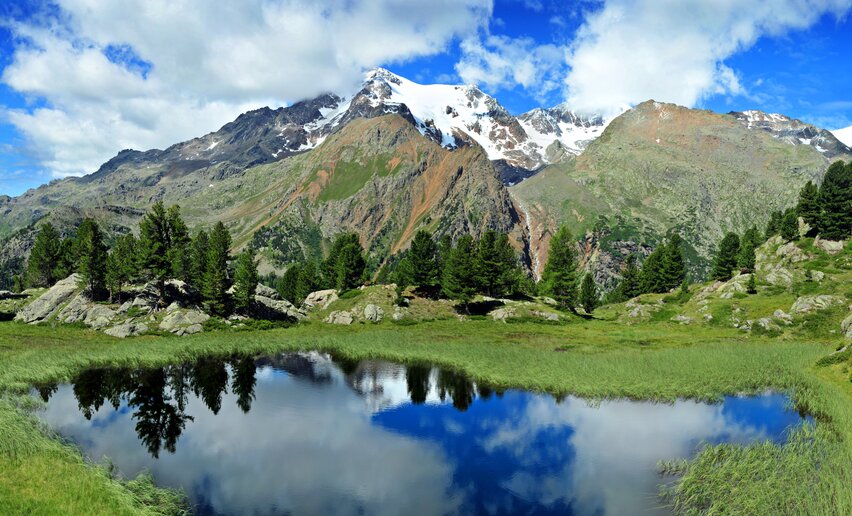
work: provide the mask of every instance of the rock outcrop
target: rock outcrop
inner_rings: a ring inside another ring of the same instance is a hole
[[[377,305],[373,304],[368,304],[364,309],[363,315],[365,320],[367,321],[376,323],[382,321],[384,314],[384,310]]]
[[[118,338],[125,338],[133,336],[137,336],[148,331],[148,327],[145,323],[132,322],[128,322],[106,329],[103,333]]]
[[[354,319],[351,313],[347,311],[332,311],[326,318],[323,322],[330,324],[345,325],[349,325],[353,323]]]
[[[312,292],[307,296],[302,305],[308,310],[316,308],[326,309],[330,304],[338,299],[337,291],[333,289],[326,289],[328,290],[323,290]]]
[[[210,319],[209,315],[199,310],[195,309],[186,310],[180,309],[167,310],[167,314],[162,320],[159,326],[160,330],[167,331],[178,335],[193,334],[203,331],[203,324]]]
[[[791,307],[790,312],[793,314],[799,314],[799,315],[811,313],[819,310],[823,310],[840,304],[843,304],[844,300],[838,296],[826,295],[815,295],[811,296],[804,296],[797,298]]]
[[[278,321],[286,320],[297,321],[304,319],[307,314],[297,308],[290,302],[282,299],[275,299],[261,295],[256,294],[252,305],[250,314],[253,318],[260,319]]]
[[[80,280],[80,276],[75,273],[65,279],[58,282],[39,297],[16,314],[15,320],[27,323],[35,323],[44,321],[49,319],[60,311],[63,305],[75,295],[79,289],[78,284]]]

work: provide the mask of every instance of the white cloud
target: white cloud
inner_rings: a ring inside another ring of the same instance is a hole
[[[565,80],[567,101],[580,111],[609,112],[627,104],[634,104],[651,98],[692,106],[711,93],[745,94],[735,71],[724,64],[724,60],[739,51],[749,48],[762,36],[780,36],[792,30],[807,29],[827,13],[842,17],[852,6],[852,0],[771,0],[760,2],[749,0],[721,0],[713,2],[702,0],[665,1],[651,0],[606,0],[600,9],[587,15],[568,53],[568,64],[572,67]]]
[[[469,37],[483,27],[492,13],[492,0],[437,0],[427,4],[402,0],[327,0],[320,2],[297,0],[248,0],[240,2],[197,0],[174,2],[170,0],[58,0],[61,15],[24,22],[6,21],[18,41],[11,63],[3,72],[2,82],[45,105],[37,109],[6,112],[6,116],[26,137],[33,153],[59,177],[90,172],[122,148],[163,147],[217,128],[248,108],[294,101],[328,91],[338,91],[356,84],[365,68],[442,52],[453,39]],[[115,47],[124,51],[124,58],[110,60],[105,56]]]
[[[835,137],[847,146],[852,147],[852,126],[841,129],[833,130],[832,132]]]
[[[484,38],[468,38],[461,42],[462,57],[455,67],[456,72],[464,82],[482,85],[491,90],[508,89],[519,86],[540,97],[560,87],[559,79],[564,68],[565,55],[564,49],[552,44],[537,44],[532,38],[513,38],[496,35],[491,35]]]

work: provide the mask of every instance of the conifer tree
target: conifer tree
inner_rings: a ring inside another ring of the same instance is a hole
[[[435,288],[440,285],[440,269],[438,259],[438,248],[428,231],[420,230],[416,234],[412,242],[408,256],[411,274],[411,282],[422,290],[428,292],[434,292]]]
[[[207,267],[207,257],[209,245],[209,237],[207,231],[201,230],[194,237],[189,247],[189,257],[190,261],[189,265],[190,273],[188,282],[198,291],[203,290],[204,279],[206,275]]]
[[[79,257],[79,252],[78,235],[73,236],[75,237],[63,238],[59,244],[59,255],[56,261],[55,272],[56,279],[66,278],[76,271]]]
[[[658,245],[650,255],[645,260],[642,266],[640,274],[640,287],[643,293],[659,293],[666,292],[667,290],[663,275],[664,257],[666,250],[665,245]]]
[[[86,217],[79,227],[77,233],[78,271],[80,275],[80,283],[83,288],[88,291],[91,300],[101,300],[106,292],[106,278],[107,248],[103,240],[103,235],[94,220]]]
[[[711,278],[715,280],[726,280],[730,279],[737,265],[737,257],[740,245],[738,235],[732,232],[728,232],[721,241],[712,267]]]
[[[56,275],[56,268],[57,262],[60,256],[60,244],[59,235],[50,223],[45,223],[40,229],[37,235],[27,263],[27,274],[28,284],[35,287],[50,287],[59,279]]]
[[[473,239],[470,235],[462,235],[446,257],[443,269],[442,286],[443,291],[446,296],[459,302],[467,309],[469,304],[476,292],[476,246]]]
[[[549,256],[542,275],[542,280],[546,291],[558,304],[563,309],[575,310],[577,302],[577,263],[575,243],[567,227],[562,226],[551,239],[549,247]]]
[[[752,271],[755,266],[755,250],[761,244],[760,240],[761,236],[759,231],[756,226],[753,226],[745,232],[740,240],[740,246],[737,257],[737,268]]]
[[[768,239],[780,233],[781,224],[784,217],[784,213],[780,210],[776,210],[771,213],[765,232],[765,238]]]
[[[203,296],[209,311],[217,315],[224,315],[227,310],[227,291],[229,287],[229,280],[227,267],[229,259],[229,251],[231,243],[231,238],[229,233],[222,223],[218,222],[214,227],[209,237],[206,270],[203,292]]]
[[[162,307],[165,301],[165,282],[171,274],[172,270],[169,258],[169,251],[171,246],[168,215],[162,201],[157,201],[143,217],[140,223],[140,240],[139,244],[142,266],[156,282],[159,295],[159,300],[158,304]]]
[[[661,279],[659,283],[664,292],[676,288],[686,278],[686,270],[682,247],[683,247],[683,239],[676,233],[671,236],[663,251],[660,270]]]
[[[844,165],[843,161],[835,161],[828,169],[820,186],[819,199],[822,209],[822,215],[819,226],[821,237],[828,240],[843,240],[849,238],[852,233],[852,161]]]
[[[579,301],[581,306],[587,314],[591,315],[593,311],[597,308],[599,300],[597,288],[592,273],[587,273],[583,279],[580,290]]]
[[[491,230],[487,230],[483,235],[477,247],[476,266],[478,287],[484,294],[494,297],[501,297],[512,293],[515,289],[518,280],[517,273],[517,261],[514,251],[508,241],[508,235]]]
[[[189,283],[191,278],[192,270],[192,256],[189,248],[191,241],[188,229],[180,214],[180,207],[177,205],[173,205],[168,208],[167,213],[169,232],[169,244],[168,258],[171,265],[172,277]]]
[[[284,273],[279,279],[276,286],[279,293],[282,297],[295,305],[299,305],[304,299],[299,299],[298,290],[299,279],[302,271],[302,264],[297,262],[290,265]]]
[[[299,301],[293,304],[301,304],[309,294],[319,289],[321,284],[320,279],[320,268],[314,260],[309,260],[302,265],[299,273],[296,292],[296,296]]]
[[[362,284],[366,268],[366,261],[363,254],[363,249],[356,235],[352,234],[355,238],[350,240],[344,245],[340,247],[335,259],[334,266],[335,288],[341,291],[350,290],[359,286]]]
[[[236,308],[243,311],[247,311],[251,307],[258,282],[258,276],[257,265],[255,257],[255,251],[251,247],[247,247],[237,256],[234,274],[234,303]]]
[[[747,293],[750,294],[756,294],[757,292],[755,277],[755,273],[751,273],[749,279],[747,283]]]
[[[403,290],[410,285],[418,285],[415,279],[417,275],[412,264],[411,253],[408,253],[399,260],[393,273],[393,282],[396,283],[397,287]]]
[[[796,208],[796,212],[811,228],[806,236],[813,236],[819,233],[819,225],[822,217],[819,191],[816,185],[812,182],[808,181],[801,190]]]
[[[621,272],[622,280],[616,288],[613,295],[609,299],[615,302],[625,301],[633,298],[643,293],[642,292],[640,281],[640,271],[636,264],[637,260],[635,255],[630,255],[626,259]]]
[[[127,234],[118,238],[108,256],[107,261],[106,281],[110,292],[110,297],[111,301],[119,300],[124,285],[132,281],[138,273],[137,244],[136,238],[131,234]]]
[[[786,241],[793,241],[798,239],[799,235],[799,231],[798,218],[794,209],[790,209],[785,214],[781,224],[780,231],[781,237]]]

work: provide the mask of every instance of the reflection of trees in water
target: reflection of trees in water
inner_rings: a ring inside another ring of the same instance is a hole
[[[237,404],[244,413],[248,413],[254,398],[254,389],[256,382],[256,366],[253,358],[241,357],[228,362],[220,359],[203,359],[191,364],[145,369],[90,369],[79,374],[73,381],[73,391],[81,412],[88,421],[105,403],[110,403],[117,411],[123,398],[134,411],[132,417],[136,422],[135,431],[153,457],[157,458],[162,448],[174,454],[176,443],[188,422],[194,418],[186,413],[189,391],[193,392],[215,414],[221,409],[222,399],[227,390],[229,377],[226,365],[230,363],[232,369],[231,388],[237,398]],[[54,385],[39,388],[40,395],[47,401],[58,388]]]
[[[430,383],[431,367],[420,365],[412,365],[407,368],[406,377],[408,392],[411,398],[412,403],[417,404],[421,404],[425,402],[430,389]]]
[[[449,370],[440,370],[438,376],[437,382],[440,398],[443,402],[448,394],[452,399],[453,406],[460,411],[465,411],[472,403],[475,393],[475,389],[474,384],[463,375]]]

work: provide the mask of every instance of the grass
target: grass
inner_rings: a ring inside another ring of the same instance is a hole
[[[709,447],[683,469],[685,477],[674,489],[672,502],[681,512],[742,512],[809,513],[848,513],[852,507],[848,484],[852,467],[852,386],[842,363],[815,364],[838,346],[835,340],[779,339],[745,335],[733,329],[710,326],[688,327],[662,322],[627,326],[614,321],[577,319],[565,324],[549,325],[522,321],[501,325],[489,320],[440,320],[403,326],[389,323],[343,327],[309,323],[286,329],[246,332],[216,332],[183,338],[143,337],[119,341],[88,330],[0,323],[0,387],[7,392],[0,408],[0,513],[169,513],[181,510],[172,493],[154,488],[143,478],[130,483],[113,479],[105,469],[87,464],[75,449],[62,444],[27,413],[33,399],[25,394],[33,383],[67,380],[82,368],[94,366],[150,366],[236,352],[258,354],[297,349],[321,349],[350,358],[378,357],[404,362],[428,362],[463,371],[482,383],[595,398],[620,397],[666,401],[685,397],[714,401],[726,394],[778,389],[791,392],[797,405],[815,415],[819,427],[797,435],[785,446],[762,444],[744,448],[725,446]]]

